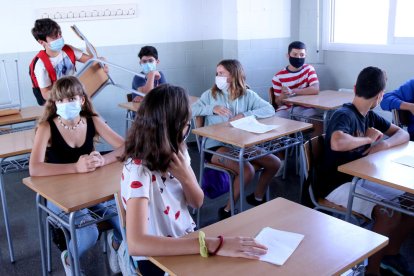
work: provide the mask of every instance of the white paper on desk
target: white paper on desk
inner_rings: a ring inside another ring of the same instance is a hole
[[[407,156],[402,156],[395,159],[393,161],[400,164],[411,167],[414,167],[414,156],[405,155]]]
[[[274,129],[278,127],[277,125],[266,125],[261,123],[257,121],[253,115],[252,116],[248,116],[231,122],[230,123],[233,127],[247,131],[255,133],[264,133]]]
[[[256,237],[256,241],[268,247],[268,250],[266,254],[261,256],[259,260],[267,262],[277,265],[283,265],[285,262],[295,250],[303,239],[304,235],[291,232],[288,232],[274,229],[269,227],[264,227],[261,231]]]

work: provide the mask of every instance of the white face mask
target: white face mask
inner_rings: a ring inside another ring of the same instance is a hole
[[[229,83],[227,81],[227,77],[220,76],[216,76],[215,79],[215,83],[218,88],[223,91],[226,91],[228,89],[229,85]]]
[[[79,116],[81,109],[81,105],[80,101],[72,101],[74,102],[60,103],[56,103],[56,107],[57,109],[56,113],[63,118],[63,119],[72,121],[78,116]]]

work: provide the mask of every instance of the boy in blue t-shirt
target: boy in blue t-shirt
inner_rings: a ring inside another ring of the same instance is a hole
[[[167,83],[164,75],[161,71],[157,70],[157,64],[159,64],[158,53],[156,48],[152,46],[145,46],[141,48],[138,56],[140,60],[139,63],[141,67],[141,73],[145,74],[145,78],[138,76],[134,76],[132,84],[132,89],[136,90],[145,94],[152,90],[154,88],[161,84]],[[142,99],[142,97],[137,95],[132,100],[135,102],[140,102]]]

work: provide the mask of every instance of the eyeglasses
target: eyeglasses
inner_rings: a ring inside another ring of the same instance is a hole
[[[189,123],[186,124],[187,129],[184,135],[183,136],[183,142],[184,140],[185,142],[188,137],[191,131],[191,124]]]

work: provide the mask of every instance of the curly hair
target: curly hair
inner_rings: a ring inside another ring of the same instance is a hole
[[[245,94],[248,87],[246,83],[246,76],[243,67],[239,61],[235,59],[226,59],[228,60],[223,60],[218,63],[217,67],[220,65],[224,67],[230,74],[231,80],[229,84],[229,89],[231,100],[234,100],[241,96]],[[222,91],[214,84],[211,90],[214,99],[216,99],[217,93],[222,93]]]
[[[35,21],[34,26],[31,31],[33,36],[37,42],[37,40],[39,40],[46,41],[46,37],[55,37],[59,34],[61,34],[61,29],[59,25],[54,21],[52,19],[46,18],[42,18],[44,19],[39,19]]]
[[[137,112],[136,117],[128,133],[125,145],[125,151],[119,160],[124,161],[129,158],[136,159],[140,159],[149,169],[162,172],[166,171],[172,158],[172,154],[177,152],[181,148],[184,141],[183,132],[184,128],[188,125],[191,115],[188,95],[184,88],[167,84],[163,84],[151,90],[144,98]]]

